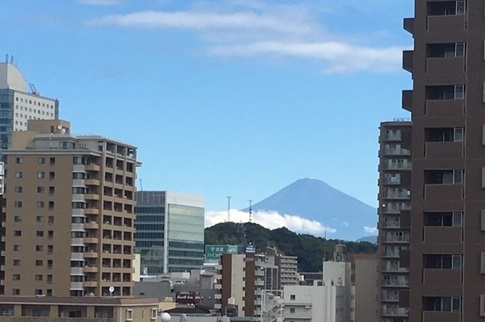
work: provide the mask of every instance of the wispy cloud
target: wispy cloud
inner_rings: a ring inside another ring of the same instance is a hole
[[[125,0],[78,0],[78,2],[82,4],[93,5],[116,5],[121,3]]]
[[[378,229],[375,227],[364,226],[364,230],[365,232],[370,234],[375,235],[378,233]]]
[[[249,1],[247,5],[240,1],[221,1],[219,7],[204,6],[175,12],[165,11],[142,11],[125,14],[105,16],[89,21],[88,25],[94,26],[111,25],[129,28],[173,29],[194,32],[202,38],[206,47],[204,51],[212,55],[227,57],[272,57],[313,60],[321,64],[323,71],[333,73],[344,73],[358,71],[386,72],[400,69],[401,53],[404,48],[400,46],[376,47],[365,44],[365,37],[345,36],[330,33],[322,22],[324,9],[298,5],[276,5],[258,1]],[[369,39],[375,36],[375,32],[369,32]],[[83,0],[88,1],[111,1],[109,0]]]
[[[252,213],[252,221],[268,229],[273,229],[285,227],[292,231],[303,233],[321,234],[325,233],[335,233],[336,229],[324,226],[323,224],[317,221],[305,219],[299,216],[282,214],[270,211],[266,212],[260,211]],[[205,226],[208,227],[227,220],[227,211],[208,211],[205,215]],[[231,209],[230,214],[230,220],[234,222],[246,222],[249,220],[248,213],[239,210]]]

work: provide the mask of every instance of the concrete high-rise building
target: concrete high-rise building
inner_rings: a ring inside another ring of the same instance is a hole
[[[59,113],[59,104],[58,100],[42,96],[36,90],[34,85],[28,83],[18,68],[14,65],[8,62],[4,62],[0,64],[0,150],[9,149],[12,143],[12,131],[22,131],[27,130],[27,120],[52,119],[58,119]]]
[[[378,209],[379,221],[379,248],[378,252],[379,260],[378,270],[379,274],[379,290],[378,297],[380,301],[379,315],[382,322],[400,322],[407,321],[408,313],[407,304],[402,302],[408,296],[409,278],[409,256],[411,200],[411,122],[402,120],[381,123],[379,140],[380,144],[379,156],[380,160],[379,171],[379,205]]]
[[[59,120],[29,120],[27,131],[18,131],[13,134],[12,149],[5,151],[7,176],[6,207],[4,265],[4,287],[6,295],[37,296],[41,295],[54,296],[132,296],[132,276],[133,272],[135,183],[137,162],[135,146],[97,135],[81,136],[71,134],[69,122]]]
[[[135,223],[136,231],[135,235],[136,249],[141,255],[142,272],[146,274],[159,274],[173,272],[189,272],[193,269],[200,269],[204,262],[204,224],[205,206],[203,197],[166,191],[138,191],[136,195],[137,206],[135,208],[136,219]]]
[[[484,58],[485,18],[485,3],[481,1],[445,1],[415,0],[415,17],[404,19],[404,28],[414,36],[414,50],[405,51],[403,57],[403,67],[412,73],[413,85],[411,90],[404,90],[402,98],[403,108],[411,112],[412,126],[412,161],[411,180],[410,255],[400,254],[401,265],[409,260],[409,292],[399,292],[399,304],[409,306],[409,321],[431,322],[436,321],[482,321],[485,316],[485,197],[485,119],[484,110],[485,94],[485,62]],[[384,317],[382,321],[403,321]]]

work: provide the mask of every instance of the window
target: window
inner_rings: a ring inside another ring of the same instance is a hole
[[[14,217],[14,221],[17,222],[22,222],[22,217],[17,215],[15,216]]]
[[[13,275],[12,279],[15,280],[20,280],[21,279],[21,275],[19,274],[13,274]]]
[[[53,210],[54,209],[54,205],[55,205],[54,201],[49,201],[48,204],[48,208],[49,210]]]
[[[43,264],[43,260],[35,260],[35,265],[38,266],[42,266]]]
[[[42,281],[43,279],[43,275],[39,274],[36,274],[35,276],[35,280],[38,281]]]
[[[36,222],[40,223],[44,222],[44,216],[36,216]]]
[[[48,219],[48,223],[49,225],[54,224],[54,216],[49,216]]]
[[[290,300],[295,300],[296,299],[296,295],[292,294],[290,296]]]
[[[23,178],[23,172],[19,171],[18,170],[15,174],[16,178]]]
[[[37,193],[44,193],[45,189],[45,187],[43,186],[38,186],[37,189]]]
[[[12,289],[12,295],[20,295],[20,289]]]
[[[40,208],[44,208],[44,201],[37,201],[37,207]]]
[[[49,162],[50,165],[55,165],[56,161],[57,160],[53,157],[50,157]]]
[[[18,230],[15,230],[14,232],[14,236],[19,237],[22,235],[22,231]]]
[[[158,313],[157,309],[152,308],[151,311],[151,319],[153,320],[157,319],[157,315]]]
[[[48,254],[52,254],[53,252],[53,245],[48,245],[48,252],[47,250]]]
[[[290,313],[294,314],[295,312],[295,308],[290,308]]]
[[[13,266],[20,266],[21,261],[18,259],[14,259],[13,262]]]
[[[43,245],[36,245],[36,247],[35,247],[37,252],[39,252],[43,251]]]
[[[36,236],[39,237],[43,237],[44,235],[44,231],[40,230],[36,231]]]
[[[424,268],[429,269],[461,269],[462,265],[462,255],[458,254],[425,254],[423,257],[423,264]]]
[[[133,313],[132,309],[127,309],[126,312],[126,321],[132,321],[133,319]]]
[[[49,172],[49,178],[50,180],[54,180],[55,178],[55,172]]]
[[[15,192],[18,193],[22,193],[23,191],[23,187],[21,186],[15,186]]]
[[[16,157],[15,159],[15,163],[18,164],[22,164],[23,162],[23,157]]]
[[[49,186],[49,194],[50,196],[54,195],[55,191],[55,187],[53,186]]]
[[[37,175],[38,178],[45,178],[45,172],[38,172]]]
[[[461,227],[462,225],[463,212],[424,212],[424,226],[440,226],[457,227]]]
[[[461,184],[463,179],[464,173],[464,169],[453,169],[451,170],[425,170],[425,184]]]
[[[13,251],[20,251],[21,249],[21,245],[13,245]]]
[[[465,95],[465,85],[460,84],[458,85],[434,85],[426,87],[426,100],[459,100],[464,99]]]
[[[426,142],[463,142],[464,134],[464,127],[451,127],[449,128],[425,128],[425,138]]]
[[[49,230],[47,235],[49,239],[50,238],[53,238],[54,234],[54,231],[50,230]]]
[[[45,164],[45,158],[43,157],[38,157],[38,164]]]
[[[461,297],[452,297],[444,296],[440,297],[430,296],[428,297],[423,297],[423,311],[436,311],[461,312]]]
[[[22,202],[20,201],[15,201],[14,203],[14,207],[17,208],[21,208],[22,206]]]

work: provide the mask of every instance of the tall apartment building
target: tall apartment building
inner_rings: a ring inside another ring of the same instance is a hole
[[[204,198],[199,196],[165,191],[138,191],[136,195],[137,205],[135,209],[136,218],[135,223],[136,231],[135,235],[136,249],[141,255],[141,261],[142,271],[147,274],[157,274],[173,272],[189,272],[193,269],[200,269],[204,261],[204,220],[205,210]]]
[[[290,256],[282,254],[275,248],[271,247],[267,247],[266,252],[266,257],[271,259],[278,268],[278,286],[282,289],[286,285],[299,285],[298,262],[298,256]]]
[[[409,278],[409,256],[411,205],[411,133],[412,127],[411,122],[402,120],[381,123],[379,139],[380,144],[379,155],[380,162],[379,167],[379,205],[378,209],[379,221],[378,225],[379,231],[379,248],[378,252],[379,258],[379,296],[380,303],[379,314],[382,322],[401,322],[408,321],[408,304],[403,302],[408,296]]]
[[[403,91],[403,108],[412,113],[412,145],[411,198],[412,214],[411,219],[409,296],[405,299],[400,297],[400,301],[409,302],[409,321],[482,321],[485,317],[485,119],[484,111],[485,69],[485,3],[481,1],[445,1],[415,0],[415,17],[404,19],[404,28],[414,36],[414,51],[404,51],[403,67],[412,73],[413,89]]]
[[[137,162],[135,146],[97,135],[79,136],[71,134],[69,123],[61,120],[30,120],[27,131],[14,132],[12,149],[4,152],[6,156],[7,188],[5,192],[6,206],[4,265],[4,286],[6,295],[32,296],[36,295],[59,296],[132,296],[132,278],[133,270],[135,183]]]
[[[8,62],[0,63],[0,149],[6,149],[11,147],[12,141],[12,132],[27,130],[27,120],[50,119],[58,119],[59,113],[59,104],[58,100],[42,96],[36,90],[34,86],[28,83],[18,68],[14,65]]]

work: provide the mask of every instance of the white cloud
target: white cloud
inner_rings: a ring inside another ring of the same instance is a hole
[[[123,2],[123,0],[78,0],[79,3],[90,5],[115,5],[119,4]]]
[[[366,38],[361,35],[347,39],[341,35],[329,33],[321,20],[321,15],[325,8],[314,8],[302,5],[276,5],[258,1],[251,1],[246,5],[240,1],[221,1],[217,7],[204,6],[176,12],[164,11],[142,11],[119,15],[111,15],[92,20],[87,23],[92,26],[111,25],[129,28],[142,28],[175,29],[194,32],[204,40],[205,52],[214,55],[226,57],[278,57],[290,59],[304,59],[316,61],[322,65],[325,72],[334,73],[344,73],[358,71],[386,72],[401,69],[401,51],[406,48],[398,46],[374,47],[362,44]],[[108,2],[116,0],[83,0],[94,2]],[[374,33],[368,32],[368,39],[372,38]]]
[[[273,229],[285,227],[292,231],[302,233],[314,233],[323,234],[324,232],[329,233],[335,233],[336,229],[324,226],[324,225],[317,221],[305,219],[299,216],[293,215],[280,214],[272,211],[257,211],[252,213],[252,222],[256,223],[268,229]],[[223,222],[227,221],[228,217],[227,211],[208,211],[205,215],[205,226],[208,227]],[[235,222],[249,222],[249,216],[248,212],[244,212],[239,210],[231,209],[230,214],[230,221]]]
[[[364,230],[365,232],[370,234],[375,235],[378,233],[378,229],[375,227],[364,226]]]
[[[342,221],[342,226],[345,227],[349,227],[349,223],[345,221],[343,223]]]

